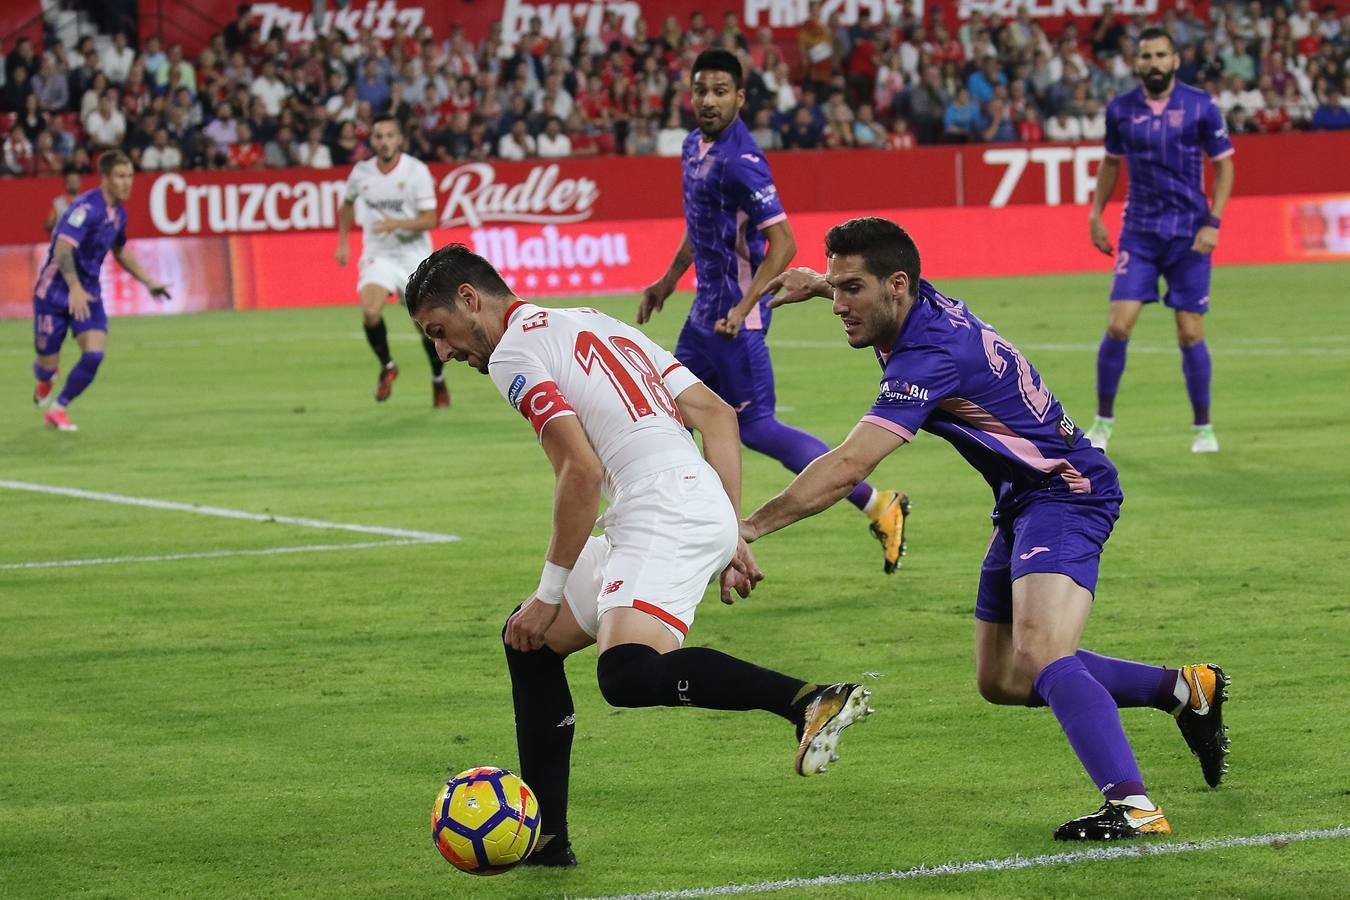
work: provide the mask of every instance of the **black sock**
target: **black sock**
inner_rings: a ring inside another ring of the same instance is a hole
[[[385,324],[382,318],[374,325],[366,324],[365,329],[366,338],[372,349],[382,365],[387,367],[391,361],[391,357],[388,345],[387,333]]]
[[[568,787],[570,767],[570,753],[575,729],[573,704],[564,669],[563,658],[547,647],[524,654],[504,644],[511,681],[521,776],[537,796],[541,815],[541,834],[559,836],[562,845],[566,845]]]
[[[704,647],[682,648],[663,655],[642,644],[623,644],[610,648],[598,658],[598,676],[602,693],[610,705],[630,707],[663,706],[693,706],[712,709],[739,710],[763,709],[795,723],[801,716],[795,708],[805,682]]]
[[[444,363],[440,358],[435,348],[435,343],[423,335],[422,340],[423,346],[430,362],[433,378],[438,378],[443,374]]]

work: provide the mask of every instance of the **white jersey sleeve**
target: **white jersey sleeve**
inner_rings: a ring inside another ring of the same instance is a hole
[[[434,183],[430,170],[423,162],[417,161],[414,173],[410,181],[415,201],[415,206],[418,211],[432,210],[436,209],[437,201]]]
[[[541,437],[544,426],[558,416],[575,415],[575,411],[562,394],[555,380],[533,348],[520,342],[513,342],[509,346],[504,343],[493,352],[489,365],[489,374],[502,396],[532,424],[537,437]]]

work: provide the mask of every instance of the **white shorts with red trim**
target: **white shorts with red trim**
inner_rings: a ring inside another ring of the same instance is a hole
[[[601,617],[612,608],[634,608],[656,617],[683,643],[709,581],[723,570],[735,553],[739,524],[717,473],[703,461],[645,476],[617,489],[613,503],[599,521],[605,533],[590,538],[566,582],[564,596],[581,628],[594,638]]]
[[[362,256],[359,262],[358,293],[368,285],[375,285],[401,297],[405,289],[408,280],[424,258],[424,254],[416,250],[396,253],[384,253],[378,256]]]

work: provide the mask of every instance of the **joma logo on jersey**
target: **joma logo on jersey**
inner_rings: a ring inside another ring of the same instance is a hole
[[[895,401],[899,400],[903,401],[916,400],[925,401],[929,400],[929,393],[928,389],[906,381],[902,381],[897,383],[886,381],[881,384],[880,399]]]
[[[518,408],[519,406],[520,395],[526,384],[526,377],[522,374],[516,374],[509,386],[508,393],[508,400],[512,406]]]

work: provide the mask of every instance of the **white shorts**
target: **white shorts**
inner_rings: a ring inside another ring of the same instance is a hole
[[[425,257],[419,250],[400,252],[383,252],[378,256],[362,256],[359,262],[358,293],[368,285],[375,285],[385,289],[401,298],[408,280]]]
[[[683,643],[710,579],[719,574],[733,557],[739,535],[737,518],[716,471],[702,461],[688,466],[670,469],[637,480],[623,487],[599,522],[605,533],[590,538],[566,582],[564,596],[580,627],[595,638],[601,615],[613,608],[636,608],[657,618]]]

